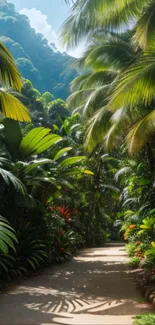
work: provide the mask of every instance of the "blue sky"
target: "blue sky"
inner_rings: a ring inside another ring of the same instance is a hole
[[[64,20],[67,18],[69,8],[68,7],[64,2],[64,0],[20,0],[10,0],[7,2],[12,2],[16,7],[19,11],[20,10],[24,8],[30,8],[28,9],[35,8],[41,10],[42,13],[48,16],[48,23],[52,25],[53,28],[57,33],[59,29]]]
[[[64,21],[69,15],[69,7],[66,5],[64,0],[8,0],[8,2],[12,2],[20,13],[28,16],[31,25],[37,32],[42,33],[49,42],[50,43],[55,43],[57,48],[61,51],[66,51],[62,46],[59,36],[60,28]],[[67,52],[71,55],[77,57],[81,56],[84,49],[84,45],[82,44],[76,49],[72,49]]]

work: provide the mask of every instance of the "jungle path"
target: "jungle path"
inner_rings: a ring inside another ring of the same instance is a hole
[[[61,265],[56,265],[48,269],[40,275],[25,280],[21,279],[21,283],[16,286],[12,286],[7,292],[3,292],[0,297],[0,324],[7,325],[61,325],[102,325],[129,325],[133,324],[132,316],[146,312],[151,309],[147,304],[139,303],[140,297],[140,293],[136,290],[136,286],[133,279],[133,275],[126,263],[128,259],[123,246],[112,245],[97,249],[88,249],[82,250],[79,256],[72,261]]]

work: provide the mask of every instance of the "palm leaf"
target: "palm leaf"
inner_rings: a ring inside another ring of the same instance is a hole
[[[85,146],[90,153],[96,146],[98,144],[103,142],[108,130],[111,116],[111,112],[107,109],[107,106],[105,106],[101,108],[93,115],[93,117],[89,119],[86,127],[85,142]]]
[[[155,31],[155,5],[154,0],[149,0],[151,1],[147,1],[147,4],[144,8],[141,14],[140,19],[138,19],[135,29],[136,31],[134,37],[134,38],[140,46],[144,49],[154,41]]]
[[[25,196],[26,192],[26,189],[24,184],[14,175],[9,171],[6,170],[0,167],[0,176],[6,184],[7,186],[11,186],[9,185],[12,184],[16,190],[22,192]]]
[[[8,92],[1,88],[0,89],[0,111],[7,117],[11,119],[12,119],[23,122],[30,122],[31,120],[27,109],[26,108],[18,99]]]
[[[18,241],[13,228],[12,228],[8,222],[4,217],[0,216],[0,249],[4,254],[8,254],[9,250],[9,246],[10,247],[14,250],[15,250],[15,246],[14,244],[15,242],[18,243]]]
[[[80,41],[89,36],[91,32],[103,30],[108,31],[114,31],[119,30],[122,26],[126,28],[130,24],[131,20],[140,14],[142,6],[145,5],[145,0],[110,0],[77,0],[71,9],[71,13],[68,19],[64,23],[61,35],[64,43],[71,47],[76,46]]]
[[[0,42],[0,80],[5,84],[7,84],[13,88],[17,89],[15,90],[21,91],[22,83],[21,77],[15,65],[13,58],[10,53],[4,45]]]
[[[145,117],[133,127],[133,128],[129,133],[127,137],[127,142],[129,153],[132,155],[138,152],[142,147],[146,145],[147,142],[149,142],[150,138],[154,135],[155,131],[155,110],[152,111],[152,112]]]
[[[154,50],[150,50],[150,51],[146,53],[140,58],[139,57],[139,62],[132,66],[121,75],[117,81],[118,84],[115,89],[111,97],[109,104],[110,108],[116,109],[128,105],[128,107],[134,106],[138,103],[142,103],[146,106],[149,105],[154,95],[155,86],[155,65]]]

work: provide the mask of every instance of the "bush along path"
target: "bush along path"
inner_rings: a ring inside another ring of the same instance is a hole
[[[13,286],[6,292],[1,295],[0,310],[1,317],[0,324],[6,325],[13,324],[41,324],[50,324],[54,325],[59,324],[74,325],[81,324],[86,325],[90,324],[123,325],[130,325],[134,323],[134,317],[139,314],[144,314],[149,312],[153,312],[153,308],[145,303],[142,299],[133,280],[133,271],[127,267],[128,258],[123,245],[116,245],[112,244],[103,248],[94,248],[82,250],[78,257],[75,258],[71,261],[61,265],[56,265],[49,268],[42,274],[26,280],[22,279],[20,284]]]

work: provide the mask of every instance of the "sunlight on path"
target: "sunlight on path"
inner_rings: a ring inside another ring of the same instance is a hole
[[[3,293],[0,297],[0,316],[1,314],[0,324],[19,325],[24,325],[28,324],[37,325],[59,325],[63,324],[68,325],[99,325],[103,324],[108,325],[133,325],[132,317],[142,312],[150,311],[151,307],[146,304],[138,304],[139,292],[137,292],[135,284],[133,280],[132,272],[128,270],[126,263],[128,260],[123,246],[112,246],[108,247],[95,249],[86,249],[82,251],[80,255],[71,262],[49,268],[43,274],[27,280],[21,280],[23,284],[11,288],[8,293]]]

